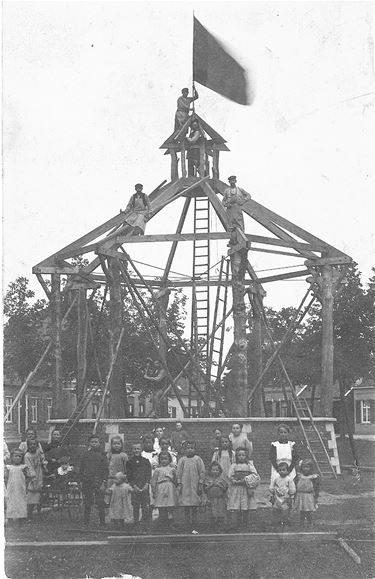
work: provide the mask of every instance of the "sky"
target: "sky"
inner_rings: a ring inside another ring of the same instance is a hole
[[[3,2],[3,289],[20,274],[29,278],[38,298],[44,293],[31,272],[32,266],[124,209],[137,181],[149,192],[170,175],[169,158],[158,148],[172,132],[177,98],[183,86],[191,86],[193,11],[202,24],[221,41],[247,71],[255,97],[251,106],[240,106],[199,85],[196,112],[226,139],[230,151],[221,155],[221,179],[235,173],[239,183],[257,201],[350,255],[358,263],[365,284],[373,266],[373,163],[374,145],[373,104],[373,4],[368,2]],[[303,280],[267,284],[266,305],[274,307],[296,305],[307,286]],[[168,207],[148,224],[146,233],[174,232],[183,200]],[[168,246],[150,245],[135,248],[132,256],[156,266],[167,254]],[[257,272],[291,265],[284,257],[255,253],[250,256]],[[182,248],[172,269],[183,273],[192,260],[187,248]],[[212,254],[218,260],[226,247],[217,243]],[[246,232],[259,233],[258,227],[246,219]]]

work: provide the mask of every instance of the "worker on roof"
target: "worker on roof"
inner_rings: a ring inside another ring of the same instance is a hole
[[[181,92],[182,92],[182,96],[179,97],[177,101],[177,109],[175,115],[175,131],[179,130],[183,126],[187,119],[189,115],[191,103],[199,98],[198,92],[196,90],[193,86],[193,96],[191,97],[188,96],[189,90],[188,88],[183,88]]]
[[[200,168],[200,145],[204,139],[203,133],[200,127],[198,120],[194,119],[191,123],[189,136],[185,136],[186,145],[187,149],[188,171],[188,176],[197,176],[199,172]]]
[[[244,221],[242,207],[247,201],[251,199],[251,195],[241,188],[236,185],[237,180],[236,176],[232,175],[228,179],[230,187],[225,188],[222,202],[226,210],[231,237],[230,244],[235,244],[237,239],[236,228],[238,228],[244,231]]]
[[[151,210],[150,202],[148,196],[142,191],[144,186],[138,182],[135,186],[136,192],[132,195],[128,204],[125,210],[125,224],[127,224],[133,228],[132,235],[143,235],[144,233],[146,224],[150,216]]]

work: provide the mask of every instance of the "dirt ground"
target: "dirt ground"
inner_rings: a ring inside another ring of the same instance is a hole
[[[315,514],[312,531],[331,531],[344,538],[361,558],[361,565],[357,565],[334,541],[288,542],[251,541],[234,543],[181,545],[156,545],[81,547],[70,548],[54,547],[48,549],[6,548],[5,567],[7,576],[16,579],[77,579],[89,577],[96,579],[128,573],[146,579],[196,579],[201,578],[270,579],[282,577],[286,579],[374,578],[375,574],[374,546],[375,510],[374,473],[362,473],[360,483],[347,471],[341,478],[324,481],[318,510]],[[104,532],[98,529],[96,515],[89,531],[82,528],[81,522],[71,523],[65,513],[43,511],[39,521],[36,516],[34,521],[18,529],[7,526],[5,530],[6,541],[106,540],[108,535],[113,534],[113,527],[109,524]],[[270,506],[264,498],[265,484],[257,491],[258,509],[248,529],[249,533],[279,531],[273,524]],[[201,533],[209,531],[206,512],[202,509],[199,515],[197,530]],[[182,512],[176,512],[176,533],[186,533]],[[306,532],[298,525],[298,513],[294,512],[288,530]],[[155,521],[146,532],[157,533],[162,532]],[[134,533],[129,526],[127,534]]]

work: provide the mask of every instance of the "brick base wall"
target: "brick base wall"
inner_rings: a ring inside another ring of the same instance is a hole
[[[243,431],[247,433],[248,438],[253,444],[253,461],[261,476],[269,476],[270,472],[269,451],[271,442],[277,439],[277,427],[281,424],[287,424],[290,429],[290,439],[296,442],[297,451],[301,458],[307,458],[309,454],[300,428],[295,418],[245,418],[240,421],[243,425]],[[141,436],[152,431],[156,426],[164,426],[166,435],[174,431],[175,420],[167,419],[102,419],[98,433],[104,450],[108,450],[111,437],[116,434],[120,434],[124,441],[125,451],[130,454],[132,443],[139,441]],[[212,455],[212,445],[214,438],[214,428],[220,428],[224,434],[230,434],[232,424],[238,419],[224,418],[205,419],[194,419],[182,420],[183,428],[197,445],[197,452],[208,466]],[[83,419],[74,428],[67,441],[71,448],[71,457],[78,462],[83,452],[87,447],[88,436],[92,433],[95,420]],[[335,435],[333,425],[336,419],[315,417],[314,421],[324,441],[332,462],[338,474],[340,473],[340,468]],[[56,426],[62,426],[66,420],[56,419],[49,422],[51,430]]]

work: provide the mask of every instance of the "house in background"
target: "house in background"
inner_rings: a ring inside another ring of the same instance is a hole
[[[47,422],[52,416],[52,392],[50,383],[46,380],[34,380],[29,386],[26,392],[18,402],[7,419],[4,424],[4,436],[7,443],[15,443],[20,441],[28,427],[34,427],[41,441],[47,441],[49,433],[49,427]],[[22,385],[20,381],[14,377],[4,376],[4,382],[3,386],[4,392],[4,414],[6,414],[11,407]]]
[[[375,435],[375,380],[370,375],[369,377],[358,380],[353,387],[354,417],[354,434],[359,435]]]

